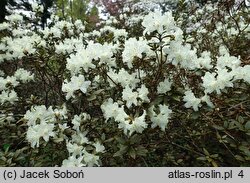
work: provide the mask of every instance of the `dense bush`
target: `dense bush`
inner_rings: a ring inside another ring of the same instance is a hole
[[[86,25],[80,21],[71,22],[53,17],[49,26],[42,30],[19,15],[13,14],[7,17],[8,21],[0,24],[0,64],[1,68],[0,79],[0,133],[1,156],[0,165],[5,166],[199,166],[250,166],[250,86],[249,46],[250,31],[249,10],[243,3],[229,7],[222,3],[207,4],[200,8],[198,4],[180,1],[174,11],[162,12],[158,10],[146,12],[136,9],[127,8],[122,15],[110,17],[91,32],[85,31]],[[39,16],[39,7],[35,7],[36,15]]]

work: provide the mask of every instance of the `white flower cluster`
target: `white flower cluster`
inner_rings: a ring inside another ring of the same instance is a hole
[[[130,88],[135,88],[139,82],[138,74],[137,73],[133,73],[129,74],[130,73],[123,68],[121,69],[120,69],[118,73],[115,73],[115,71],[111,69],[107,72],[108,76],[113,80],[108,80],[109,83],[111,87],[115,87],[116,86],[113,82],[113,81],[118,84],[122,84],[120,85],[125,88],[127,86],[132,87]],[[143,77],[143,73],[142,76],[140,77]]]
[[[10,23],[6,22],[4,22],[0,24],[0,31],[7,30],[11,27]]]
[[[165,52],[168,56],[169,61],[175,66],[179,64],[182,67],[190,70],[194,70],[200,68],[205,68],[209,69],[212,68],[210,54],[209,52],[203,52],[199,58],[197,56],[197,50],[195,49],[191,49],[191,45],[190,44],[182,45],[183,44],[179,41],[171,41],[169,49],[165,49]]]
[[[32,10],[35,12],[43,12],[44,10],[44,9],[43,5],[39,5],[38,3],[34,2],[30,5],[32,6]]]
[[[157,12],[151,12],[147,15],[144,18],[142,24],[145,28],[144,32],[143,32],[144,34],[151,33],[155,31],[156,31],[160,34],[166,33],[167,34],[173,33],[174,32],[176,28],[174,18],[171,11],[167,12],[166,13],[162,15],[163,14],[159,11],[155,11]]]
[[[151,127],[153,128],[157,127],[157,126],[161,128],[162,131],[166,131],[164,130],[166,129],[169,122],[169,119],[171,115],[172,111],[168,106],[164,105],[160,105],[162,104],[158,105],[158,108],[159,112],[157,113],[154,111],[156,110],[155,106],[151,106],[149,109],[149,115],[152,122],[152,123]]]
[[[197,108],[201,107],[201,102],[204,102],[209,106],[213,108],[214,106],[210,99],[210,98],[206,93],[203,97],[199,98],[196,98],[194,94],[191,90],[187,90],[185,93],[185,95],[183,99],[186,103],[185,102],[185,107],[188,108],[192,107],[194,111],[198,111],[199,109]]]
[[[66,92],[66,98],[68,101],[71,97],[74,98],[75,98],[74,92],[78,90],[79,90],[83,93],[86,93],[91,83],[90,81],[85,81],[85,77],[82,75],[78,75],[80,76],[75,76],[71,77],[70,81],[65,80],[62,86],[62,91],[65,92]]]
[[[69,157],[62,162],[62,167],[79,167],[88,166],[90,167],[95,166],[99,166],[100,164],[99,154],[105,152],[105,148],[99,141],[95,142],[90,142],[86,136],[87,132],[76,131],[71,137],[72,138],[71,140],[66,142],[66,146],[69,153]],[[93,148],[92,154],[88,152],[85,147],[86,145],[91,145]]]
[[[121,39],[127,38],[128,34],[125,29],[117,29],[113,27],[106,25],[104,27],[100,29],[100,32],[96,31],[89,35],[95,36],[93,35],[98,35],[96,36],[100,37],[104,34],[108,32],[108,33],[112,33],[114,37],[113,40],[113,42],[119,42],[120,38]]]
[[[104,118],[105,118],[107,122],[108,120],[113,118],[115,121],[119,123],[118,126],[119,128],[123,129],[125,135],[131,136],[134,132],[141,133],[142,133],[145,128],[147,128],[148,124],[147,125],[146,120],[147,112],[144,110],[142,115],[138,117],[134,117],[127,114],[124,110],[124,105],[120,106],[117,102],[113,102],[111,98],[102,104],[101,108],[104,114]],[[160,127],[162,131],[166,131],[165,130],[169,121],[170,115],[173,112],[165,105],[161,105],[161,104],[157,107],[159,107],[159,113],[154,112],[155,108],[153,105],[149,110],[148,114],[152,122],[152,123],[151,127],[154,128],[158,126]]]
[[[6,17],[7,20],[13,23],[14,22],[18,22],[19,23],[23,21],[23,16],[20,15],[16,13],[17,14],[12,14]]]
[[[23,83],[26,83],[30,81],[34,80],[34,74],[30,74],[32,73],[28,71],[23,69],[24,68],[21,68],[17,70],[16,71],[14,75],[14,77],[17,77],[15,78]]]
[[[59,42],[59,43],[55,45],[55,52],[58,54],[69,54],[76,50],[76,48],[78,48],[82,46],[82,44],[81,35],[80,38],[67,38],[61,42]]]
[[[218,69],[218,71],[213,73],[207,72],[205,74],[202,78],[203,82],[202,85],[205,89],[206,94],[207,93],[211,93],[216,90],[217,94],[220,94],[223,89],[227,87],[233,87],[233,72],[228,72],[228,70],[226,69]]]
[[[0,48],[4,48],[0,50],[2,50],[6,53],[4,54],[0,54],[0,63],[4,61],[4,60],[8,60],[19,59],[23,57],[27,54],[34,54],[36,50],[34,47],[36,41],[37,43],[41,42],[41,37],[35,34],[32,36],[25,36],[14,38],[14,39],[10,37],[4,37],[1,44],[0,43]]]
[[[86,113],[82,113],[79,115],[74,115],[74,119],[73,117],[72,122],[73,126],[74,124],[73,128],[74,130],[79,131],[80,131],[80,128],[79,128],[81,124],[82,121],[85,121],[90,119],[90,115],[89,115]]]
[[[53,137],[56,135],[54,131],[53,132],[54,129],[55,115],[53,110],[51,106],[47,109],[44,105],[40,106],[34,106],[29,110],[28,110],[24,116],[24,120],[25,118],[27,120],[27,124],[29,127],[27,133],[27,141],[31,143],[31,147],[35,148],[36,147],[34,146],[39,147],[39,141],[41,137],[47,142],[49,141],[49,137]]]
[[[104,117],[106,120],[107,121],[113,118],[116,122],[120,123],[118,125],[119,128],[123,129],[124,133],[129,136],[132,135],[133,132],[142,133],[143,130],[147,127],[147,123],[145,121],[146,113],[145,109],[142,115],[138,117],[133,117],[128,115],[124,110],[124,105],[122,105],[120,106],[117,102],[113,102],[113,101],[110,97],[108,100],[104,102],[101,106],[102,112],[103,110]]]
[[[89,42],[87,48],[79,47],[76,54],[71,54],[69,59],[67,59],[67,64],[66,66],[69,71],[71,71],[72,76],[73,75],[78,74],[81,70],[82,69],[86,72],[88,72],[89,69],[92,69],[96,67],[93,63],[93,59],[96,60],[100,59],[99,62],[99,64],[105,63],[111,66],[113,66],[116,64],[115,63],[111,57],[112,57],[113,53],[113,46],[106,44],[102,45],[98,43]]]
[[[170,79],[165,78],[165,80],[159,83],[159,85],[157,87],[157,93],[160,94],[164,94],[169,91],[171,90],[172,81],[170,81]]]
[[[122,98],[125,102],[126,100],[126,105],[129,109],[133,103],[136,107],[139,103],[138,99],[140,99],[142,103],[147,102],[145,103],[149,102],[149,99],[147,95],[149,94],[149,92],[145,85],[142,85],[141,88],[138,88],[137,91],[133,91],[129,86],[126,86],[123,90],[122,94]]]
[[[12,104],[14,104],[14,102],[18,101],[18,97],[16,92],[13,90],[9,91],[5,91],[5,90],[1,92],[0,97],[0,103],[3,104],[6,102],[8,102]]]
[[[132,65],[134,57],[142,58],[142,53],[144,53],[148,55],[151,53],[151,50],[149,46],[148,45],[147,41],[142,39],[138,40],[135,38],[129,38],[129,39],[125,41],[125,46],[124,50],[122,54],[123,62],[127,64],[128,68],[132,68],[134,66]]]
[[[18,86],[21,83],[19,82],[25,83],[34,79],[34,75],[32,74],[28,71],[21,68],[15,71],[14,76],[7,76],[6,78],[2,77],[0,77],[0,104],[3,104],[7,102],[14,104],[18,99],[17,93],[14,90],[14,88]]]
[[[239,79],[243,79],[244,81],[249,82],[249,74],[250,69],[249,65],[244,66],[240,66],[241,62],[239,58],[232,56],[231,56],[225,48],[220,47],[220,54],[222,55],[217,58],[217,64],[215,68],[215,72],[206,72],[204,76],[202,78],[203,82],[202,85],[205,89],[205,93],[211,93],[215,91],[216,91],[217,94],[221,94],[221,91],[227,87],[232,87],[234,86],[233,82]]]

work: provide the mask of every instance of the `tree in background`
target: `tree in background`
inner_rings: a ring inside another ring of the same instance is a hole
[[[47,23],[47,20],[50,16],[49,7],[50,9],[53,5],[54,0],[40,0],[41,3],[44,7],[44,11],[43,11],[41,19],[42,26],[43,30],[46,25]]]
[[[7,5],[12,6],[16,6],[16,2],[13,0],[1,0],[0,3],[0,23],[4,22],[5,20],[5,16],[8,15],[7,8],[6,10]]]
[[[112,0],[93,0],[94,2],[98,4],[98,5],[103,7],[103,9],[102,13],[104,13],[105,15],[109,14],[107,15],[115,16],[119,14],[124,7],[127,2],[128,4],[128,1],[126,0],[114,0],[116,1]]]
[[[84,21],[82,22],[87,22],[88,26],[87,27],[88,29],[92,29],[96,24],[99,20],[99,15],[98,9],[95,2],[91,0],[56,0],[55,4],[56,6],[56,13],[60,18],[65,19],[71,19],[71,21],[74,21],[78,19]]]
[[[19,0],[18,2],[15,0],[1,0],[0,3],[0,23],[4,22],[5,20],[6,15],[9,15],[10,12],[7,11],[7,7],[12,11],[17,10],[32,11],[32,5],[31,7],[32,2],[28,0]],[[44,7],[44,11],[42,12],[41,19],[41,25],[43,29],[46,25],[47,20],[50,16],[49,8],[53,6],[53,4],[54,0],[37,0],[35,2],[37,1],[37,3],[42,4]]]

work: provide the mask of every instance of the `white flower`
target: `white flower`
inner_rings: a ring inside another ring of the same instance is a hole
[[[174,19],[171,11],[169,11],[162,15],[160,11],[155,11],[157,12],[151,12],[147,15],[144,18],[142,24],[143,27],[145,27],[144,34],[146,33],[150,33],[156,31],[160,34],[164,33],[165,32],[170,32],[176,28]]]
[[[73,129],[74,129],[78,131],[79,131],[79,128],[81,124],[81,122],[85,121],[91,118],[90,117],[87,113],[82,113],[79,115],[74,115],[74,117],[72,121],[72,124],[74,124]]]
[[[72,135],[72,142],[83,145],[84,144],[89,144],[89,141],[87,137],[86,136],[87,132],[85,132],[77,131],[76,133]]]
[[[129,39],[125,41],[125,46],[124,50],[122,54],[123,62],[126,63],[129,68],[132,68],[133,66],[132,64],[134,57],[142,58],[142,53],[146,53],[147,54],[151,52],[151,50],[149,46],[148,45],[146,40],[138,40],[135,38],[129,38]]]
[[[139,84],[140,80],[138,78],[137,74],[135,73],[130,74],[129,74],[124,68],[120,69],[118,73],[115,73],[111,68],[110,71],[107,73],[108,75],[113,81],[110,80],[110,78],[108,81],[111,87],[115,87],[116,85],[112,82],[115,81],[113,82],[119,83],[124,87],[129,86],[134,89],[136,86],[138,82]]]
[[[6,80],[2,77],[0,77],[0,91],[7,89],[6,88]]]
[[[146,89],[146,86],[144,84],[141,86],[142,87],[137,89],[138,95],[139,98],[144,102],[149,102],[150,101],[148,97],[149,92],[148,89],[147,87]]]
[[[113,99],[109,98],[108,100],[104,102],[101,106],[102,111],[106,120],[106,122],[111,118],[116,117],[118,114],[118,110],[119,108],[118,103],[115,102],[114,104]]]
[[[114,115],[114,118],[116,122],[121,122],[119,123],[123,122],[129,118],[129,117],[125,111],[124,110],[124,105],[123,105],[117,109],[117,113],[115,117]]]
[[[8,16],[5,18],[11,22],[22,22],[23,20],[23,16],[22,16],[18,14],[12,14]]]
[[[168,106],[164,105],[159,105],[159,110],[160,110],[159,114],[156,114],[154,110],[155,108],[153,105],[149,110],[149,112],[150,118],[152,122],[151,127],[154,128],[158,126],[160,127],[162,131],[166,131],[165,130],[168,124],[170,116],[172,112],[172,111]]]
[[[249,75],[250,71],[250,65],[246,65],[242,67],[239,67],[233,70],[232,72],[234,72],[235,78],[236,79],[242,79],[250,84],[250,73]]]
[[[201,96],[201,101],[206,103],[209,107],[214,108],[214,106],[210,99],[209,95],[205,94],[202,98]]]
[[[114,41],[116,41],[120,38],[122,38],[120,37],[126,38],[128,34],[125,29],[116,29],[113,31],[114,35]]]
[[[35,12],[43,12],[44,8],[43,6],[38,4],[39,3],[34,2],[30,5],[32,6],[32,10]]]
[[[0,103],[2,104],[6,102],[8,102],[12,104],[14,104],[14,102],[18,101],[18,97],[16,92],[13,90],[9,91],[2,91],[2,93],[0,95]]]
[[[82,75],[78,75],[80,76],[72,76],[72,79],[71,77],[70,82],[66,81],[65,80],[62,86],[62,91],[67,93],[66,98],[68,101],[72,96],[74,99],[75,95],[74,97],[74,91],[80,90],[83,92],[81,93],[86,93],[89,86],[90,86],[91,82],[89,81],[85,81],[85,77]]]
[[[65,124],[59,124],[59,127],[62,132],[70,127],[66,124],[68,123],[63,123]]]
[[[36,125],[37,120],[39,119],[40,123],[41,124],[45,124],[49,122],[54,122],[55,120],[55,115],[53,110],[51,106],[48,109],[43,105],[39,106],[32,106],[30,110],[28,110],[24,116],[24,119],[28,120],[27,125],[29,126]]]
[[[24,68],[21,68],[17,70],[16,71],[14,75],[18,81],[19,80],[22,81],[24,83],[25,83],[34,79],[34,74],[32,74],[28,71],[23,69]]]
[[[83,25],[81,20],[76,20],[74,23],[74,25],[78,28],[76,29],[84,30],[85,29],[84,25]]]
[[[184,95],[183,101],[187,102],[185,103],[185,107],[188,108],[192,107],[194,110],[194,111],[198,111],[198,108],[201,107],[201,100],[200,98],[196,98],[194,94],[191,90],[189,90],[185,92],[185,97]]]
[[[93,57],[89,54],[92,54],[85,49],[86,48],[81,48],[80,50],[79,48],[76,54],[71,54],[69,59],[68,57],[67,61],[66,68],[71,71],[71,74],[77,74],[79,73],[81,68],[83,68],[85,72],[89,72],[87,71],[91,68],[95,68],[95,66],[92,62]]]
[[[74,117],[72,121],[73,126],[74,124],[73,129],[74,129],[78,131],[79,131],[79,129],[81,122],[81,116],[80,115],[78,116],[79,115],[74,115]]]
[[[109,119],[113,118],[118,122],[122,122],[126,120],[129,116],[125,113],[124,108],[124,106],[119,107],[118,103],[116,102],[112,102],[114,101],[110,98],[102,104],[101,107],[105,120],[106,118],[106,123]]]
[[[34,125],[29,127],[27,132],[27,136],[26,137],[28,141],[29,142],[31,143],[31,147],[34,148],[35,146],[39,147],[39,140],[41,136],[47,143],[49,141],[49,137],[54,137],[55,135],[54,131],[53,133],[54,125],[55,124],[48,124],[44,123],[42,124]]]
[[[201,53],[201,57],[198,58],[197,61],[200,65],[201,68],[211,69],[213,67],[211,63],[211,55],[210,57],[211,53],[209,52],[205,51]]]
[[[101,144],[99,143],[101,142],[97,142],[92,145],[94,146],[96,150],[94,150],[98,153],[104,153],[105,151],[105,147]]]
[[[160,94],[164,94],[169,91],[171,90],[171,88],[172,82],[168,79],[167,78],[162,82],[160,82],[157,88],[157,93]]]
[[[147,124],[145,121],[146,113],[146,111],[144,110],[142,115],[133,119],[131,123],[129,125],[129,129],[128,127],[129,132],[129,136],[131,136],[133,132],[142,133],[142,131],[146,128],[147,128],[148,125]]]
[[[204,77],[202,77],[203,83],[204,84],[202,84],[205,89],[205,93],[211,93],[214,91],[216,91],[218,95],[219,94],[221,93],[221,90],[227,87],[233,87],[233,82],[234,72],[229,72],[227,71],[229,70],[225,69],[218,68],[218,69],[217,73],[212,73],[206,72]],[[214,76],[218,75],[217,76],[217,77]]]
[[[0,31],[7,29],[11,28],[10,27],[10,23],[4,22],[0,24]]]
[[[15,87],[19,85],[19,82],[17,81],[15,76],[7,76],[6,78],[0,77],[0,91],[5,90],[8,84],[9,85],[13,85],[11,86]]]
[[[82,163],[83,157],[84,156],[79,156],[77,159],[75,156],[71,156],[67,159],[63,160],[62,165],[62,167],[81,167],[86,166],[86,165]]]
[[[190,44],[182,45],[182,42],[180,41],[171,41],[170,45],[168,49],[164,49],[165,54],[168,54],[168,58],[170,62],[171,61],[174,66],[175,64],[175,66],[179,64],[184,68],[186,68],[190,70],[193,70],[201,67],[200,66],[196,52],[198,51],[195,49],[191,49],[191,45]]]
[[[83,156],[84,162],[88,165],[86,166],[92,167],[96,165],[99,166],[99,161],[98,163],[99,159],[99,156],[89,153],[86,151],[84,151]]]
[[[216,90],[218,94],[219,93],[220,93],[219,87],[219,83],[217,81],[215,77],[216,75],[216,73],[214,73],[206,72],[204,76],[202,77],[203,83],[204,84],[202,84],[206,91],[206,93],[211,93]]]
[[[125,102],[126,100],[126,105],[128,108],[131,107],[131,106],[133,103],[136,107],[137,105],[137,100],[138,94],[137,92],[133,92],[131,88],[128,86],[126,86],[124,90],[123,88],[122,97],[122,98]]]
[[[223,69],[226,67],[228,67],[232,69],[234,69],[240,66],[241,63],[240,58],[238,58],[234,56],[230,56],[228,52],[224,53],[221,57],[220,55],[217,59],[217,67]]]
[[[126,113],[124,110],[124,106],[119,107],[118,103],[113,103],[113,101],[114,100],[110,99],[109,100],[103,103],[101,107],[102,110],[106,119],[106,121],[111,118],[114,118],[117,123],[118,121],[118,128],[119,128],[123,129],[125,134],[130,136],[133,132],[135,132],[142,133],[143,129],[147,127],[147,125],[145,122],[146,111],[144,111],[144,112],[140,117],[132,118],[128,115]]]
[[[73,144],[69,142],[67,142],[66,146],[69,153],[73,156],[81,155],[82,154],[83,146],[79,146],[78,144],[74,143]]]
[[[54,109],[54,113],[57,118],[62,119],[67,119],[68,118],[67,113],[67,109],[65,104],[63,104],[62,108],[58,109],[56,109],[58,108]]]
[[[120,69],[118,74],[117,77],[117,82],[121,84],[123,87],[130,86],[131,88],[135,88],[135,86],[141,81],[138,78],[136,73],[129,74],[123,67],[122,69]]]

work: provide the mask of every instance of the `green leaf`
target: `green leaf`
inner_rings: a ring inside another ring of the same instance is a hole
[[[146,156],[148,152],[149,151],[145,148],[146,147],[140,146],[136,148],[136,154],[139,156]]]
[[[206,161],[207,160],[206,157],[198,157],[197,160]]]
[[[115,140],[120,144],[125,144],[126,142],[126,140],[121,137],[117,136],[116,135]]]
[[[240,161],[244,162],[245,160],[242,156],[238,155],[235,155],[235,158]]]
[[[237,127],[241,130],[243,130],[243,126],[240,122],[236,121],[234,122]]]
[[[191,119],[195,120],[199,118],[200,114],[199,112],[193,112],[190,116]]]
[[[93,92],[93,94],[98,95],[102,92],[104,91],[104,89],[100,89],[98,90]]]
[[[3,150],[6,152],[8,152],[9,148],[10,148],[10,144],[4,144],[3,146]]]
[[[180,102],[181,100],[181,96],[177,95],[173,95],[172,98],[176,101]]]
[[[204,148],[203,149],[203,150],[206,156],[210,156],[209,152]]]
[[[136,158],[136,153],[134,148],[130,148],[129,153],[128,153],[130,156],[131,157],[134,159]]]
[[[244,118],[242,116],[238,116],[238,119],[239,123],[243,124],[244,122]]]
[[[217,125],[212,125],[212,127],[218,130],[224,130],[224,127]]]
[[[120,157],[128,151],[128,147],[123,145],[121,145],[120,150],[116,152],[113,156],[114,157]]]
[[[87,98],[88,101],[92,101],[96,99],[96,95],[94,94],[93,94]]]
[[[248,121],[245,125],[245,129],[248,130],[250,130],[250,121]]]
[[[157,97],[151,104],[152,105],[156,105],[160,104],[163,100],[164,98],[161,96]]]
[[[228,121],[224,121],[224,128],[228,128],[229,124]]]
[[[141,137],[138,135],[137,134],[133,135],[130,139],[130,143],[133,144],[139,143],[141,141]]]
[[[240,146],[239,147],[239,151],[240,149],[243,153],[244,152],[245,155],[249,157],[250,157],[250,151],[248,147],[242,145]]]

